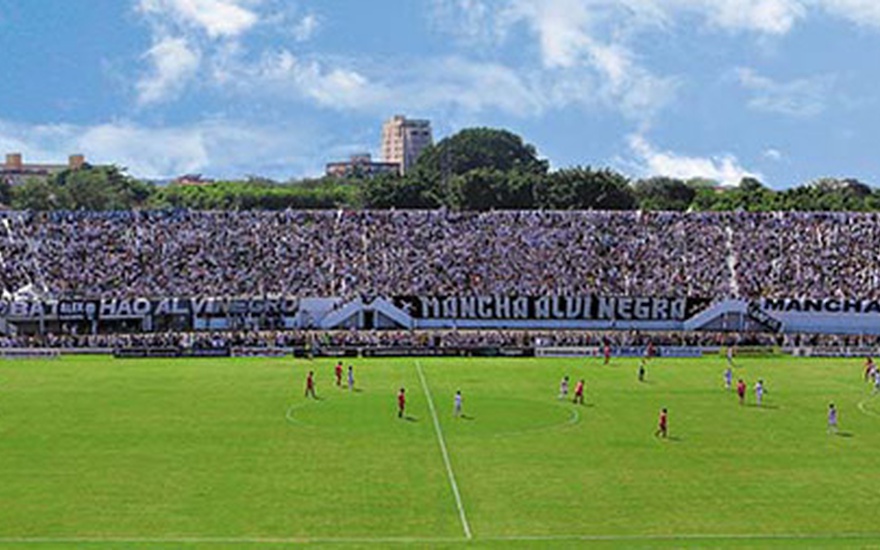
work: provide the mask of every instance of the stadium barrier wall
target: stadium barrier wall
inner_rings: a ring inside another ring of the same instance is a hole
[[[50,348],[2,348],[0,351],[0,358],[5,359],[37,359],[56,358],[60,357],[61,353],[60,349]]]
[[[281,358],[294,355],[294,348],[276,347],[269,348],[261,347],[232,347],[230,353],[230,357],[250,357],[273,358]]]
[[[553,346],[549,347],[539,347],[535,349],[535,356],[540,357],[603,357],[603,351],[601,347],[595,346],[576,347],[572,346]],[[655,357],[702,357],[707,348],[696,346],[656,346],[655,351]],[[611,348],[611,357],[643,357],[646,353],[646,346],[618,346]],[[714,350],[717,348],[713,347],[707,349]]]
[[[735,349],[735,356],[770,356],[779,355],[783,352],[781,348],[774,346],[737,346]],[[718,350],[718,354],[726,355],[727,351],[727,347],[723,347]]]
[[[112,351],[113,356],[120,359],[139,358],[215,358],[230,357],[232,351],[228,348],[206,349],[183,349],[176,347],[127,347],[125,348],[117,348]]]
[[[336,298],[300,298],[296,297],[252,298],[215,297],[203,298],[145,298],[78,300],[0,300],[0,321],[5,321],[8,334],[45,334],[66,325],[75,325],[81,334],[123,330],[133,325],[140,331],[151,332],[155,327],[178,326],[183,330],[296,329],[309,330],[372,329],[463,329],[695,331],[880,335],[880,300],[865,300],[766,298],[750,301],[737,299],[696,297],[570,296],[551,295],[535,296],[405,296],[364,298],[359,297],[346,301]]]
[[[786,348],[783,351],[797,357],[844,357],[848,358],[857,357],[871,357],[878,356],[880,348],[859,346],[851,347],[836,347],[822,346],[816,347],[807,346],[803,347],[798,347]]]

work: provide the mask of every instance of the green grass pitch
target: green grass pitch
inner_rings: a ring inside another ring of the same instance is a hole
[[[646,384],[636,381],[636,359],[616,359],[607,368],[594,359],[354,359],[357,392],[333,386],[333,358],[312,361],[268,359],[124,360],[67,357],[59,360],[0,362],[0,548],[279,548],[299,544],[372,548],[398,546],[450,548],[645,547],[867,546],[880,544],[875,512],[880,506],[880,400],[862,380],[861,359],[742,358],[734,374],[748,382],[748,404],[740,407],[733,392],[723,390],[724,358],[655,359],[649,366]],[[586,379],[586,405],[578,406],[556,399],[562,375]],[[666,442],[653,436],[660,407],[669,408],[670,438]],[[840,434],[826,433],[826,410],[832,400],[840,409]],[[319,401],[303,398],[305,374],[315,369]],[[396,392],[402,385],[408,394],[407,420],[396,418]],[[752,386],[759,377],[766,382],[765,406],[755,407]],[[453,394],[463,391],[465,418],[453,418]]]

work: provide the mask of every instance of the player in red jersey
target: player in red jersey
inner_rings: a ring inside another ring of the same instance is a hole
[[[573,402],[576,404],[584,404],[584,383],[585,385],[583,378],[577,382],[574,393],[574,397]]]
[[[608,365],[610,363],[611,353],[611,348],[610,344],[606,342],[603,347],[604,365]]]
[[[306,382],[305,396],[307,397],[311,396],[313,398],[317,399],[315,391],[315,386],[314,375],[313,371],[309,371]]]
[[[401,387],[397,396],[398,408],[398,418],[403,418],[404,416],[406,400],[405,393],[405,389]]]
[[[736,389],[740,404],[743,405],[745,400],[746,386],[745,382],[741,379],[739,379]]]
[[[867,357],[865,363],[864,379],[867,383],[869,381],[873,378],[876,368],[876,367],[873,361],[872,357]]]
[[[668,436],[668,413],[666,408],[663,408],[660,413],[659,418],[658,428],[655,433],[655,437],[659,436],[665,438]]]
[[[341,387],[342,378],[343,370],[343,365],[341,360],[336,365],[334,370],[336,379],[336,386]]]
[[[653,341],[649,341],[646,349],[645,356],[646,360],[651,360],[655,355],[655,350],[654,346]]]

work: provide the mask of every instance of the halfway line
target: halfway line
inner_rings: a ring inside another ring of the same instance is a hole
[[[417,370],[427,401],[432,418],[441,452],[457,507],[466,539],[472,539],[472,534],[465,512],[460,494],[452,467],[439,421],[428,386],[419,361],[417,359],[416,364]]]

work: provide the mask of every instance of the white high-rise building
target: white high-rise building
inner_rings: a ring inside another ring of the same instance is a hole
[[[382,153],[384,162],[391,163],[397,163],[400,167],[401,174],[405,174],[415,163],[422,151],[433,143],[432,133],[430,121],[409,119],[402,115],[396,115],[383,124]]]

